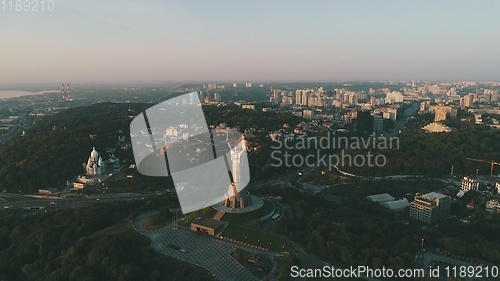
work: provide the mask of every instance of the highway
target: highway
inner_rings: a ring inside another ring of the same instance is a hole
[[[123,201],[141,200],[146,199],[146,197],[162,195],[160,194],[130,194],[128,193],[100,195],[94,195],[83,197],[66,198],[50,197],[40,197],[42,196],[35,197],[27,195],[22,195],[6,193],[0,193],[0,210],[30,208],[43,208],[50,207],[65,208],[89,206],[91,205],[109,203]]]
[[[410,116],[419,109],[420,105],[418,102],[414,102],[408,109],[406,109],[403,113],[402,119],[401,117],[400,120],[396,121],[396,124],[393,130],[388,134],[387,133],[387,137],[393,137],[398,135],[399,133],[406,125]]]
[[[145,199],[146,197],[162,195],[163,193],[148,194],[130,193],[123,193],[99,195],[93,195],[67,198],[35,195],[26,195],[11,193],[0,193],[0,211],[8,209],[37,208],[53,207],[62,208],[80,207],[113,202],[137,200]],[[249,184],[248,189],[257,189],[271,183],[275,183],[288,182],[293,176],[297,174],[297,170],[292,170],[283,174],[277,175],[271,178]]]

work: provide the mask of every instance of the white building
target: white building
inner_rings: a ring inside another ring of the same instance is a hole
[[[85,163],[83,164],[87,175],[98,176],[105,174],[106,170],[105,164],[98,152],[96,151],[94,147],[90,154],[90,155],[86,164]]]
[[[451,128],[443,124],[435,122],[433,122],[421,128],[424,130],[431,133],[440,133],[444,132],[446,133],[451,132]]]
[[[398,103],[400,103],[404,101],[404,98],[402,93],[400,92],[394,91],[386,93],[386,97],[385,102],[389,104]]]
[[[255,104],[242,104],[241,107],[242,109],[246,109],[255,110]]]
[[[465,191],[463,192],[472,191],[478,191],[479,189],[479,181],[473,179],[468,177],[464,177],[461,182],[461,190]]]

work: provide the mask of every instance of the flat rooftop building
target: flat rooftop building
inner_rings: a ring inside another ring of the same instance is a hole
[[[383,206],[393,211],[400,211],[410,206],[410,203],[405,199],[401,199],[399,200],[391,201],[382,203]]]
[[[395,199],[394,197],[387,193],[382,193],[384,194],[378,194],[367,196],[366,198],[371,201],[374,202],[384,203],[385,202],[394,201]]]
[[[478,191],[479,189],[479,181],[469,177],[464,177],[461,182],[461,190],[466,191],[464,192],[471,191]]]
[[[220,234],[225,228],[227,225],[227,223],[223,221],[213,219],[209,218],[201,217],[192,222],[191,225],[191,230],[198,232],[204,232],[212,236],[216,236]]]
[[[423,223],[428,224],[433,224],[437,222],[442,221],[448,218],[450,210],[451,201],[449,196],[439,193],[431,192],[426,194],[416,194],[414,200],[410,205],[410,218]]]
[[[500,204],[498,200],[494,200],[494,199],[486,202],[486,206],[485,210],[490,213],[496,213],[500,214]]]

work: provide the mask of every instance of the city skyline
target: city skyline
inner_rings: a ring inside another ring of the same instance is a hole
[[[55,1],[55,9],[51,12],[16,12],[2,11],[0,22],[5,27],[0,33],[4,40],[0,71],[0,84],[51,83],[66,81],[73,83],[123,83],[218,81],[330,81],[353,80],[463,80],[498,81],[500,76],[500,58],[499,39],[494,36],[500,20],[495,14],[500,4],[493,1],[472,2],[458,1],[403,3],[392,1],[313,2],[285,1],[241,3],[222,1],[207,3],[200,1],[97,2],[93,0],[84,2],[74,1]]]

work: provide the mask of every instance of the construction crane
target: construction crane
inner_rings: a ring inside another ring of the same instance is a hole
[[[493,174],[494,169],[494,165],[499,165],[500,167],[500,163],[496,162],[493,160],[489,161],[487,160],[475,159],[471,158],[467,158],[467,160],[473,161],[477,162],[488,163],[491,165],[490,172],[490,176],[494,175]]]

